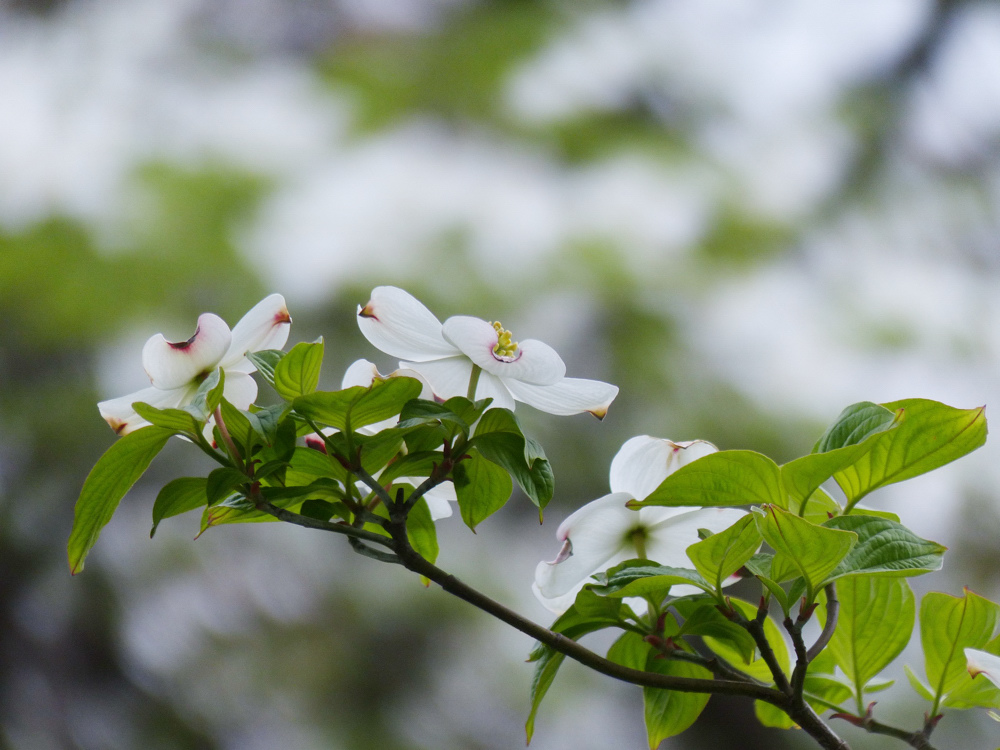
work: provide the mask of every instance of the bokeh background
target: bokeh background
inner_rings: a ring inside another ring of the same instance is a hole
[[[498,750],[523,746],[531,667],[522,662],[532,643],[401,571],[352,555],[339,538],[275,524],[214,528],[196,541],[197,514],[170,520],[149,540],[151,501],[164,481],[205,468],[195,451],[172,444],[123,503],[79,577],[69,578],[64,554],[75,498],[90,466],[114,440],[94,403],[146,386],[138,352],[151,333],[186,339],[199,312],[212,310],[233,323],[266,292],[282,292],[294,318],[291,342],[327,337],[324,383],[334,388],[347,364],[362,355],[392,366],[362,339],[352,317],[375,284],[397,283],[423,299],[442,319],[457,312],[500,320],[520,338],[539,337],[560,350],[572,375],[616,382],[622,391],[605,422],[517,411],[549,452],[558,489],[541,528],[531,505],[519,496],[472,535],[456,517],[439,523],[443,566],[541,622],[552,618],[529,594],[534,565],[556,553],[555,527],[571,510],[607,491],[607,467],[622,441],[641,433],[763,451],[780,462],[807,451],[825,426],[849,402],[920,396],[967,408],[993,402],[1000,391],[1000,6],[991,2],[908,0],[637,0],[2,0],[0,18],[0,746],[16,749],[381,750]],[[917,533],[949,545],[945,571],[914,581],[915,588],[1000,597],[1000,453],[991,444],[953,466],[873,495],[873,504],[898,512]],[[644,747],[640,692],[569,664],[542,708],[533,749]],[[702,721],[669,748],[802,748],[812,746],[796,733],[760,729],[743,703],[713,699]],[[947,715],[936,736],[940,747],[993,748],[1000,731],[981,711]],[[878,704],[883,719],[916,728],[925,710],[903,678]],[[855,748],[899,747],[841,724]],[[903,657],[921,671],[919,648]]]

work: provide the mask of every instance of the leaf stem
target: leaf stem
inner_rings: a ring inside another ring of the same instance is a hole
[[[214,412],[214,416],[217,428],[230,456],[240,471],[246,474],[247,469],[242,456],[230,434],[222,416],[221,406],[217,406]]]

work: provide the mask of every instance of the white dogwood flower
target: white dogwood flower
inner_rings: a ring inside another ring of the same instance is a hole
[[[358,308],[359,328],[375,347],[392,356],[402,358],[399,367],[419,372],[440,399],[468,395],[471,380],[475,382],[474,398],[493,398],[493,406],[513,409],[517,400],[545,412],[557,415],[568,415],[589,412],[602,419],[619,391],[616,386],[599,381],[565,377],[565,363],[550,346],[534,339],[514,342],[511,334],[498,322],[491,323],[470,316],[455,316],[442,323],[425,306],[404,290],[389,286],[375,287],[368,303]]]
[[[706,441],[675,442],[643,435],[632,438],[625,443],[613,460],[610,471],[610,493],[580,508],[563,521],[556,533],[563,546],[554,561],[538,563],[532,588],[537,598],[551,611],[561,613],[571,606],[578,593],[593,575],[628,559],[643,558],[669,567],[694,568],[686,554],[687,547],[699,541],[698,529],[721,532],[745,515],[745,511],[728,508],[692,508],[645,507],[635,511],[624,507],[630,499],[643,500],[672,472],[718,449]],[[697,592],[693,586],[674,586],[672,593],[681,595]]]
[[[142,402],[161,409],[182,407],[192,401],[200,383],[217,368],[225,372],[224,395],[236,408],[247,409],[257,397],[257,386],[251,375],[256,369],[246,355],[250,352],[281,348],[287,340],[291,320],[282,295],[272,294],[253,307],[232,329],[217,315],[206,313],[199,316],[196,330],[191,338],[182,342],[168,342],[162,334],[153,335],[143,347],[142,362],[152,386],[134,393],[98,403],[98,408],[102,416],[120,436],[150,424],[135,412],[131,404]]]

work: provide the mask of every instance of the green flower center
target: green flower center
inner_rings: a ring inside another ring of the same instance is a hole
[[[492,351],[496,358],[507,362],[514,361],[519,355],[519,350],[517,342],[512,341],[512,333],[504,328],[499,321],[491,323],[496,331],[498,340],[496,345]]]
[[[634,547],[636,551],[636,557],[642,559],[647,559],[646,548],[647,534],[646,529],[642,527],[638,527],[628,533],[628,540]]]

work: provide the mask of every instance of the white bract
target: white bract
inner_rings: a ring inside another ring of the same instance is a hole
[[[969,648],[965,648],[964,651],[967,661],[967,668],[969,673],[974,677],[980,673],[1000,689],[1000,656],[989,653],[985,651]]]
[[[699,540],[698,530],[703,528],[717,533],[734,524],[746,513],[742,510],[723,508],[692,509],[688,508],[645,507],[635,511],[625,507],[628,500],[644,500],[671,473],[701,457],[717,451],[715,446],[705,441],[675,442],[643,435],[631,438],[622,447],[613,460],[610,471],[610,487],[612,492],[580,508],[563,521],[556,533],[563,545],[555,561],[538,563],[532,589],[542,604],[555,613],[562,613],[571,606],[579,592],[593,575],[626,560],[639,557],[670,567],[693,568],[685,549]],[[674,586],[672,593],[682,595],[698,592],[693,586]]]
[[[291,320],[282,295],[272,294],[253,307],[231,330],[221,318],[211,313],[202,313],[192,338],[182,342],[168,342],[162,334],[153,335],[143,347],[142,362],[152,386],[134,393],[98,403],[98,408],[102,416],[120,436],[150,424],[137,414],[131,405],[142,402],[161,409],[182,407],[192,401],[201,382],[217,368],[225,373],[224,397],[238,408],[246,410],[257,397],[257,386],[251,375],[256,368],[245,355],[266,349],[280,349],[287,340]]]
[[[392,356],[401,358],[400,367],[418,372],[430,385],[435,395],[442,399],[467,395],[475,367],[479,369],[475,399],[492,398],[494,407],[513,409],[517,400],[549,414],[570,415],[587,411],[602,419],[619,391],[616,386],[599,381],[565,377],[565,365],[557,353],[543,342],[532,339],[516,342],[500,324],[466,316],[451,317],[442,324],[425,306],[404,290],[387,285],[373,289],[370,301],[358,310],[359,328],[375,347]]]

